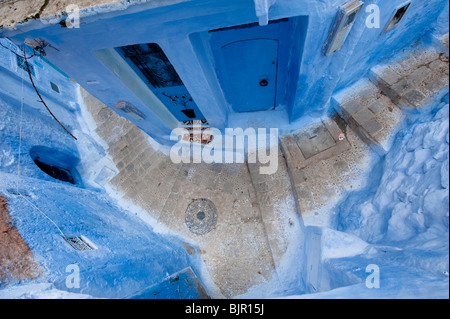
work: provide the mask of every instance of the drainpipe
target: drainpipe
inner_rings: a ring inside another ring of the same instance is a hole
[[[256,14],[259,20],[259,25],[262,26],[267,25],[269,21],[269,17],[268,16],[270,7],[278,0],[254,0]]]

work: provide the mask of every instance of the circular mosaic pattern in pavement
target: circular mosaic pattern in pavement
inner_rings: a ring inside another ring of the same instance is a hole
[[[186,225],[191,232],[197,234],[202,235],[208,233],[213,230],[216,225],[217,221],[217,211],[214,203],[207,199],[196,199],[189,205],[186,211],[185,220]]]

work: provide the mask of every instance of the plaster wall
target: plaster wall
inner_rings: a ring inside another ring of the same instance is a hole
[[[176,124],[158,103],[144,101],[116,76],[117,70],[109,68],[99,59],[95,52],[138,43],[158,43],[169,59],[211,127],[222,129],[238,125],[235,118],[271,118],[271,112],[235,113],[229,105],[215,71],[216,63],[213,50],[210,45],[208,31],[216,29],[258,22],[254,0],[199,0],[175,3],[171,5],[152,8],[133,6],[120,11],[107,11],[103,8],[97,15],[82,16],[80,29],[61,28],[59,24],[39,25],[39,21],[31,21],[20,30],[5,30],[2,35],[11,37],[16,43],[22,43],[27,38],[43,38],[51,44],[46,51],[48,59],[72,78],[94,96],[111,108],[119,101],[126,100],[147,116],[145,120],[137,121],[116,110],[121,115],[130,120],[160,143],[171,144],[169,137],[171,131]],[[277,108],[277,116],[267,124],[273,127],[288,126],[304,118],[319,119],[328,113],[330,99],[333,93],[350,85],[366,75],[371,67],[390,57],[432,32],[445,32],[445,22],[448,17],[448,0],[413,0],[409,9],[400,24],[394,29],[384,33],[384,28],[399,6],[405,4],[404,0],[382,0],[366,1],[355,21],[352,29],[341,49],[330,56],[324,56],[323,51],[340,5],[345,4],[346,0],[322,1],[307,0],[301,1],[278,0],[269,9],[269,20],[300,17],[290,33],[284,37],[291,37],[291,58],[288,62],[285,97]],[[365,9],[371,4],[376,4],[380,9],[380,28],[367,28],[366,21],[371,13]]]

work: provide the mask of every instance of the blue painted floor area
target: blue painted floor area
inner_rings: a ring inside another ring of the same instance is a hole
[[[140,293],[130,298],[131,299],[209,299],[196,276],[190,267],[180,272],[171,276],[162,282],[148,288],[144,290]]]
[[[0,59],[0,194],[6,197],[12,221],[30,248],[43,273],[38,279],[28,283],[39,287],[47,287],[49,282],[53,290],[72,296],[89,296],[95,298],[125,298],[158,283],[188,267],[198,265],[198,256],[188,254],[182,241],[177,238],[156,234],[150,225],[135,214],[124,209],[101,188],[84,184],[83,173],[77,185],[55,179],[40,170],[33,160],[33,150],[49,150],[51,154],[64,154],[63,163],[70,157],[79,158],[80,141],[75,141],[61,128],[40,103],[26,73],[15,64],[15,54],[1,47]],[[78,121],[79,111],[77,104],[77,86],[36,56],[30,61],[36,72],[35,82],[45,101],[59,120],[71,131],[77,135],[82,134]],[[75,250],[63,237],[84,236],[98,249],[85,251]],[[0,283],[3,297],[8,297],[7,288],[24,284],[23,282]],[[75,283],[73,269],[79,270],[79,285]],[[43,295],[41,291],[33,291],[36,296]],[[100,157],[106,154],[95,154]]]
[[[151,227],[134,215],[120,208],[106,195],[60,183],[56,183],[21,177],[19,191],[23,196],[16,195],[16,175],[0,173],[0,193],[7,197],[12,220],[32,251],[37,262],[42,266],[43,276],[37,281],[44,282],[52,282],[57,289],[88,295],[98,298],[124,298],[144,288],[162,281],[170,275],[190,266],[193,262],[181,242],[176,239],[155,234]],[[85,236],[99,249],[88,251],[77,251],[64,240],[62,233],[66,236]],[[76,265],[80,271],[80,288],[71,288],[65,284],[71,274],[70,265]],[[198,294],[195,289],[186,296]]]

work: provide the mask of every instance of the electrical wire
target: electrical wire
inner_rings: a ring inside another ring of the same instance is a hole
[[[40,101],[45,107],[50,114],[63,129],[71,136],[76,140],[78,139],[64,127],[64,126],[56,117],[51,111],[47,105],[44,101],[36,86],[35,85],[27,60],[25,49],[25,46],[23,49],[24,54],[24,58],[23,56],[25,62],[24,64],[30,80],[33,87],[37,94],[40,99]]]
[[[48,216],[25,196],[21,193],[19,189],[20,181],[20,169],[21,155],[22,137],[23,117],[24,95],[24,76],[22,73],[21,101],[20,119],[19,130],[19,147],[18,158],[17,181],[17,194],[20,196],[36,209],[39,212],[51,222],[57,229],[61,234],[65,240],[68,240],[66,236],[54,221]],[[26,60],[24,60],[24,63],[26,63]]]
[[[45,107],[50,114],[63,129],[72,137],[76,140],[78,139],[64,127],[64,126],[56,117],[51,111],[50,109],[45,102],[39,92],[36,86],[32,77],[31,72],[29,68],[28,59],[30,59],[36,56],[36,52],[37,51],[33,50],[33,54],[29,57],[26,56],[26,54],[25,45],[23,48],[23,56],[19,55],[18,53],[7,47],[0,42],[0,46],[8,50],[18,57],[24,60],[26,62],[22,65],[26,70],[28,74],[32,85],[35,91],[40,99],[40,101]]]
[[[25,57],[25,56],[23,57],[16,52],[4,45],[0,42],[0,46],[6,49],[15,55],[19,57],[24,59]],[[33,54],[29,57],[26,59],[30,59],[36,56],[36,52],[34,51],[33,50]]]
[[[21,101],[20,116],[19,135],[19,144],[18,161],[18,165],[17,184],[17,193],[20,194],[19,189],[20,166],[21,158],[21,152],[22,132],[23,114],[24,94],[24,77],[22,73],[21,96]]]

